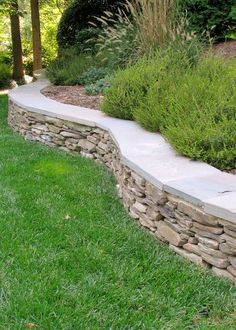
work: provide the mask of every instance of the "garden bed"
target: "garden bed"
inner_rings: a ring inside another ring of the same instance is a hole
[[[87,95],[84,87],[80,85],[70,86],[58,86],[50,85],[41,91],[43,95],[57,101],[65,104],[69,104],[83,107],[91,109],[99,110],[100,109],[100,105],[103,99],[103,95],[91,96]]]
[[[101,103],[104,97],[102,95],[94,96],[87,95],[84,87],[79,85],[71,86],[58,86],[50,85],[42,90],[41,89],[41,93],[45,96],[53,100],[55,100],[64,104],[67,104],[79,106],[86,108],[89,110],[100,110],[101,106]],[[230,170],[225,170],[226,173],[230,173],[231,174],[236,175],[236,169],[232,169]]]

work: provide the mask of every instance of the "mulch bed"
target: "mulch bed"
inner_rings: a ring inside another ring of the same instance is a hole
[[[48,97],[61,103],[74,105],[83,107],[91,109],[99,110],[103,97],[102,95],[95,96],[91,96],[87,95],[84,87],[80,85],[70,86],[56,86],[52,85],[45,88],[40,92],[47,97]]]
[[[214,54],[221,56],[219,57],[228,58],[236,58],[236,41],[228,41],[226,42],[220,43],[213,46],[213,50]]]

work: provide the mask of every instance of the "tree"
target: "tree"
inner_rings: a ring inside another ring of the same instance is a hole
[[[40,24],[39,5],[39,1],[37,0],[32,0],[30,1],[31,7],[31,13],[32,29],[33,49],[33,71],[37,70],[42,69],[42,52],[41,39]]]
[[[11,30],[12,46],[13,56],[13,78],[17,81],[23,80],[24,78],[23,61],[22,50],[22,46],[20,28],[20,24],[19,15],[18,4],[17,0],[14,0],[10,2],[9,12],[10,14]]]

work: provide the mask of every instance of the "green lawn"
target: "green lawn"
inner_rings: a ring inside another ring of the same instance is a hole
[[[229,282],[216,278],[210,273],[176,256],[163,245],[137,226],[125,212],[116,194],[115,180],[103,167],[99,167],[93,161],[65,154],[31,142],[27,142],[7,128],[6,118],[7,112],[7,98],[1,95],[0,100],[0,284],[0,330],[17,330],[31,328],[43,330],[138,329],[168,329],[172,330],[195,329],[236,329],[236,323],[236,290]]]

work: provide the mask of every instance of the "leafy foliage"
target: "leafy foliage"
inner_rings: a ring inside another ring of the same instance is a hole
[[[102,105],[102,110],[107,114],[119,118],[129,119],[133,119],[133,111],[140,103],[145,96],[151,86],[157,82],[159,73],[163,64],[161,62],[155,61],[155,65],[152,60],[147,58],[144,58],[136,64],[127,68],[123,70],[118,70],[114,75],[112,81],[112,87],[107,90],[105,99]]]
[[[228,0],[224,1],[214,0],[179,0],[182,5],[182,10],[187,10],[189,20],[191,29],[199,33],[202,33],[208,30],[211,36],[217,39],[224,39],[226,33],[235,30],[236,24],[236,5],[235,0]]]
[[[179,152],[193,159],[202,160],[221,169],[226,169],[235,168],[236,164],[236,65],[235,60],[229,61],[208,57],[200,62],[196,69],[190,71],[183,75],[176,85],[172,85],[169,91],[169,98],[166,104],[166,115],[162,121],[163,133],[175,148]]]
[[[50,64],[47,69],[47,75],[51,82],[57,85],[73,85],[78,83],[78,77],[80,76],[94,64],[94,61],[92,57],[89,57],[85,54],[80,54],[78,55],[74,49],[68,49],[66,52],[64,49],[63,53]]]
[[[108,77],[101,79],[92,84],[88,85],[85,86],[86,91],[88,95],[95,95],[93,96],[100,94],[104,94],[111,86],[111,85],[110,81]]]
[[[78,78],[77,82],[80,84],[85,85],[89,85],[93,84],[99,80],[103,79],[107,74],[108,73],[108,69],[103,67],[91,67],[80,76]]]
[[[74,0],[64,12],[59,24],[57,38],[59,46],[63,48],[77,44],[76,43],[76,38],[78,41],[78,35],[79,31],[90,28],[91,26],[90,22],[94,22],[96,21],[95,17],[100,16],[107,10],[115,12],[120,5],[127,0]],[[86,32],[83,39],[81,34],[79,40],[82,44],[87,40],[86,37],[87,37]],[[96,25],[99,27],[99,24]]]
[[[11,79],[11,68],[8,64],[2,63],[0,61],[0,88],[4,87],[8,87],[10,83]]]

